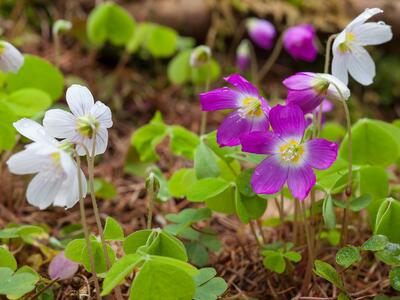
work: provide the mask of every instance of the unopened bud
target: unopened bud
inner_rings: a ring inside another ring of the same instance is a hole
[[[149,193],[154,193],[152,194],[157,195],[159,191],[160,187],[160,183],[159,181],[153,172],[151,172],[147,178],[146,181],[146,188]]]
[[[190,58],[190,65],[195,68],[198,68],[210,62],[211,56],[211,49],[207,46],[202,45],[197,47],[192,51]]]

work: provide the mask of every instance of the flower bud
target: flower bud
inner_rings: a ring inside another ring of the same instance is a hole
[[[308,24],[304,24],[291,27],[284,32],[283,43],[284,47],[291,57],[297,60],[301,60],[309,62],[313,62],[316,58],[317,54],[317,48],[315,43],[316,37],[315,29],[312,25]]]
[[[239,70],[243,72],[247,70],[248,70],[249,67],[251,63],[251,58],[249,41],[246,39],[242,41],[241,42],[237,48],[236,57],[236,64]]]
[[[195,68],[198,68],[210,62],[211,58],[211,49],[207,46],[202,45],[197,47],[192,51],[190,58],[190,65]]]
[[[246,26],[250,37],[252,41],[260,47],[264,49],[271,49],[276,35],[276,31],[273,25],[269,21],[261,19],[255,18],[251,18],[246,21]]]
[[[0,41],[0,70],[6,73],[10,72],[15,73],[17,73],[22,66],[24,62],[24,58],[22,54],[12,45],[9,43],[5,41]]]
[[[157,195],[159,191],[160,187],[160,183],[159,181],[153,172],[151,172],[147,178],[146,181],[146,188],[148,192],[148,193],[152,193],[155,195]]]

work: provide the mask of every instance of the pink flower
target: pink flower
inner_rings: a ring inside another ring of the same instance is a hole
[[[317,54],[317,48],[315,43],[316,35],[315,30],[313,26],[309,24],[296,25],[298,26],[291,27],[284,32],[283,43],[284,47],[289,54],[296,60],[301,60],[309,62],[313,62],[316,58]]]
[[[268,116],[269,107],[265,99],[262,97],[254,86],[244,78],[238,74],[233,74],[223,79],[233,85],[236,89],[226,87],[220,88],[203,93],[199,95],[203,111],[210,111],[230,109],[235,109],[225,119],[219,127],[217,131],[217,141],[220,146],[235,146],[240,144],[240,135],[255,131],[267,131],[269,127]]]
[[[249,46],[249,42],[246,38],[245,40],[241,41],[237,49],[236,56],[236,64],[239,70],[243,72],[247,70],[248,70],[249,67],[251,63],[251,59]]]
[[[316,182],[316,178],[312,168],[323,170],[330,167],[336,159],[338,147],[336,143],[331,142],[324,139],[314,139],[304,142],[303,137],[306,126],[306,122],[302,110],[296,105],[286,105],[288,106],[277,105],[269,112],[269,118],[273,132],[253,132],[241,137],[242,151],[260,154],[266,154],[269,156],[257,166],[251,180],[251,184],[254,191],[258,194],[274,194],[280,191],[285,183],[287,182],[289,189],[294,197],[300,200],[304,200]]]
[[[246,25],[249,35],[252,41],[260,47],[264,49],[271,49],[276,35],[276,31],[273,25],[269,21],[261,19],[255,18],[251,18],[247,20]]]

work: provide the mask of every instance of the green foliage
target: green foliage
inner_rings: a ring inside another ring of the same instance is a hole
[[[171,141],[170,146],[172,153],[185,157],[189,159],[194,159],[194,150],[198,146],[199,142],[199,137],[195,134],[181,126],[174,125],[169,127],[169,134]]]
[[[396,243],[400,243],[400,233],[398,230],[394,230],[393,225],[399,220],[400,216],[400,202],[392,198],[386,198],[381,204],[378,211],[376,218],[374,230],[374,234],[384,235],[392,242]]]
[[[97,46],[101,46],[107,41],[116,46],[122,46],[126,45],[133,35],[135,30],[135,22],[132,16],[123,8],[112,2],[107,2],[96,6],[94,10],[89,15],[87,23],[87,35],[90,42]]]
[[[398,291],[400,291],[400,267],[395,267],[397,268],[392,269],[389,274],[390,283],[392,288]]]
[[[52,101],[58,100],[62,94],[64,86],[64,79],[62,73],[54,66],[46,60],[36,56],[30,55],[25,55],[24,63],[20,70],[16,74],[8,72],[6,80],[6,90],[8,93],[12,93],[22,89],[26,89],[28,88],[41,90],[49,95]],[[29,105],[38,105],[34,103],[29,103]],[[35,96],[37,100],[39,96]],[[47,100],[42,100],[43,102]]]
[[[200,142],[195,151],[194,168],[196,173],[196,177],[199,179],[210,177],[218,177],[220,174],[220,170],[217,164],[216,156],[212,150],[203,142]]]
[[[328,281],[334,285],[339,289],[343,291],[344,291],[344,285],[342,280],[339,274],[334,267],[333,267],[329,264],[323,261],[319,260],[315,260],[314,265],[315,265],[315,269],[314,271],[316,275]]]
[[[279,243],[274,244],[266,245],[261,253],[264,258],[263,260],[263,264],[265,268],[271,271],[279,274],[283,273],[286,269],[288,262],[292,262],[296,263],[301,261],[302,257],[300,253],[294,251],[290,251],[294,244],[291,243],[285,244]]]
[[[43,228],[38,226],[30,225],[14,225],[1,230],[0,231],[0,239],[22,239],[25,243],[30,244],[34,244],[35,241],[43,237],[47,237],[47,235]]]
[[[107,217],[106,220],[104,231],[104,239],[109,241],[116,240],[120,241],[124,240],[124,234],[123,230],[121,226],[116,220],[111,217]]]
[[[0,247],[0,268],[8,268],[14,271],[17,269],[17,263],[14,257],[11,252],[10,252],[6,249],[2,247]]]
[[[323,208],[322,212],[324,221],[326,226],[330,229],[331,229],[335,228],[336,224],[336,217],[334,208],[332,198],[330,194],[329,193],[323,201]]]
[[[224,293],[227,288],[227,284],[224,279],[219,277],[215,277],[216,273],[217,274],[214,268],[204,268],[199,270],[199,273],[193,278],[195,282],[196,286],[196,290],[193,299],[196,300],[215,300]]]
[[[39,275],[32,269],[28,267],[23,267],[18,270],[14,273],[12,269],[5,267],[0,267],[0,295],[6,295],[8,299],[17,299],[21,297],[35,288],[35,284],[39,279]]]
[[[168,189],[171,196],[179,198],[185,197],[185,196],[189,191],[191,187],[197,180],[195,172],[195,169],[183,168],[173,174],[173,175],[168,182]]]
[[[95,178],[94,181],[94,185],[95,193],[96,197],[101,199],[110,200],[116,197],[117,193],[116,188],[112,183],[101,178]]]
[[[389,242],[388,238],[386,236],[382,235],[374,235],[366,241],[361,247],[362,250],[375,251],[379,251],[384,249],[385,247]]]
[[[359,251],[358,248],[351,246],[347,246],[343,248],[342,248],[337,252],[336,256],[336,260],[337,264],[341,265],[342,267],[347,268],[361,260],[361,256]]]
[[[192,185],[187,195],[188,200],[194,202],[199,202],[204,201],[220,194],[230,187],[231,185],[230,183],[222,179],[210,177],[199,180]]]
[[[377,252],[376,253],[376,257],[381,261],[388,265],[395,266],[400,266],[400,244],[392,243],[387,243],[383,249]]]
[[[340,241],[340,232],[337,230],[333,229],[328,231],[323,231],[321,232],[319,237],[322,239],[327,239],[329,243],[333,246],[335,246],[339,245]]]
[[[8,106],[4,105],[0,105],[0,118],[3,122],[0,122],[0,130],[2,134],[0,136],[0,152],[3,150],[10,150],[15,145],[16,131],[13,126],[13,122],[17,121],[18,118],[14,111],[9,108]],[[1,94],[0,97],[4,97]]]
[[[31,117],[47,109],[51,105],[52,101],[49,95],[45,92],[41,90],[34,88],[23,88],[18,90],[11,93],[5,97],[0,100],[0,105],[5,105],[14,112],[16,116],[21,117]]]
[[[335,122],[327,122],[323,125],[321,133],[319,137],[322,138],[332,141],[338,141],[342,139],[345,136],[346,132],[345,128],[341,125]]]

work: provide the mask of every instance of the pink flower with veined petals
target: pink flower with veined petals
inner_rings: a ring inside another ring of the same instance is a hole
[[[303,137],[306,126],[303,111],[296,105],[277,105],[269,112],[269,119],[273,132],[253,132],[241,137],[242,151],[259,154],[266,154],[269,156],[257,166],[252,176],[251,183],[253,190],[258,194],[274,194],[280,191],[286,182],[290,191],[294,197],[300,200],[304,200],[316,182],[316,177],[312,169],[317,169],[321,170],[329,168],[336,159],[338,148],[337,144],[323,139],[314,139],[307,141],[303,141]]]
[[[219,127],[217,131],[217,141],[220,146],[235,146],[240,144],[240,136],[255,131],[267,131],[269,127],[268,117],[269,107],[265,99],[261,96],[256,88],[244,78],[238,74],[233,74],[223,79],[236,88],[236,89],[225,87],[212,90],[199,95],[203,111],[210,111],[230,109],[235,109],[225,119]]]

